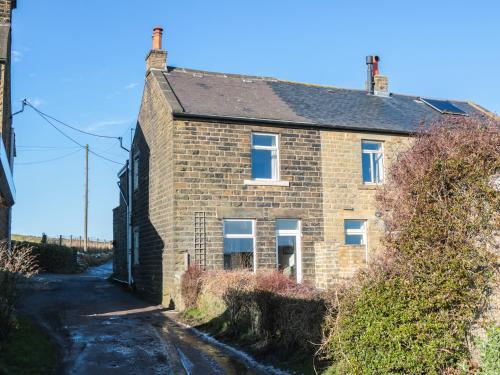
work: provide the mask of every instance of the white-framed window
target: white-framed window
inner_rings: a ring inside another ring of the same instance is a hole
[[[383,182],[384,176],[383,149],[383,143],[378,141],[370,141],[362,140],[362,170],[363,182],[366,184],[379,184]]]
[[[252,133],[251,138],[251,145],[252,175],[252,179],[257,180],[279,180],[279,138],[278,134],[260,133]]]
[[[285,275],[293,279],[299,283],[302,282],[301,240],[301,221],[297,219],[276,219],[276,244],[277,262],[278,270],[282,272]]]
[[[344,220],[345,245],[367,245],[366,230],[366,220]]]
[[[133,229],[133,253],[134,263],[135,265],[139,264],[139,228],[138,226],[134,226]]]
[[[133,167],[132,165],[133,173],[133,187],[134,191],[138,190],[139,186],[139,169],[140,157],[139,153],[136,153],[133,158]]]
[[[228,270],[233,269],[244,269],[255,270],[255,220],[247,219],[225,219],[223,225],[224,246],[223,250],[224,258],[224,269]]]

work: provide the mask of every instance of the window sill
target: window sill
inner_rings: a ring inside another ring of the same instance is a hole
[[[283,186],[288,187],[289,185],[289,181],[271,180],[244,180],[244,185],[257,186]]]
[[[358,185],[358,189],[361,190],[378,190],[382,188],[382,184],[366,183]]]

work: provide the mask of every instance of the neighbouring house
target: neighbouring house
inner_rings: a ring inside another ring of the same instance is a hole
[[[374,195],[384,181],[384,173],[399,151],[408,146],[411,136],[422,122],[443,116],[488,115],[481,107],[469,102],[438,100],[389,93],[388,78],[379,74],[377,56],[369,56],[366,61],[368,69],[366,90],[356,90],[284,81],[273,78],[209,72],[166,66],[167,53],[162,48],[162,28],[155,28],[153,36],[153,47],[146,59],[146,82],[129,162],[120,173],[120,204],[114,211],[115,259],[115,276],[131,283],[146,298],[172,306],[182,306],[179,289],[182,275],[188,265],[195,264],[207,269],[278,269],[298,281],[326,288],[337,279],[349,277],[378,250],[384,227],[374,206]]]
[[[16,0],[1,0],[0,5],[0,112],[1,131],[0,154],[0,240],[5,240],[10,241],[11,231],[11,217],[12,207],[15,201],[16,192],[13,180],[13,168],[15,152],[15,140],[12,125],[11,90],[11,30],[12,10],[16,8]]]

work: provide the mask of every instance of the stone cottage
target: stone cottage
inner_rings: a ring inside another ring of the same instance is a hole
[[[16,194],[13,178],[13,166],[15,153],[14,136],[12,125],[11,90],[11,28],[12,12],[16,7],[16,0],[0,0],[0,117],[1,131],[0,154],[0,240],[5,240],[10,241],[11,229],[11,209],[14,203]]]
[[[389,93],[387,77],[378,74],[378,56],[369,56],[366,61],[368,69],[366,90],[356,90],[284,81],[273,78],[209,72],[167,66],[167,53],[162,48],[162,28],[155,28],[153,38],[153,47],[146,59],[145,87],[129,162],[120,173],[120,205],[114,210],[115,260],[115,276],[132,283],[141,295],[167,306],[180,304],[179,288],[181,276],[189,264],[196,264],[206,269],[278,269],[298,282],[307,282],[324,289],[337,278],[349,277],[372,256],[378,247],[383,228],[374,206],[374,195],[384,180],[384,173],[398,152],[408,145],[411,135],[421,122],[446,115],[487,114],[473,103],[430,99]]]

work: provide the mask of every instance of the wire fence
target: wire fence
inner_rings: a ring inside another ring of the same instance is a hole
[[[70,247],[74,248],[83,249],[84,245],[84,240],[83,236],[72,236],[74,235],[66,236],[61,235],[59,236],[46,236],[44,235],[40,236],[24,235],[12,234],[12,240],[17,241],[24,241],[37,243],[41,243],[43,238],[45,238],[46,243],[53,244]],[[112,241],[96,238],[88,238],[88,249],[92,251],[93,250],[110,250],[113,248]]]

